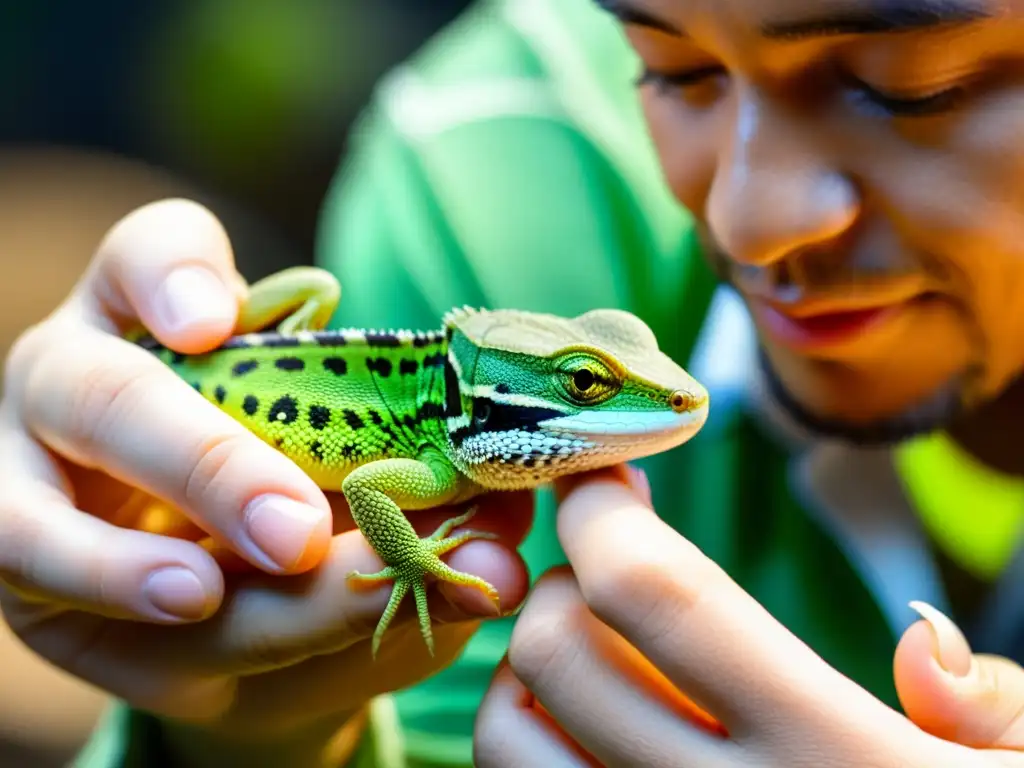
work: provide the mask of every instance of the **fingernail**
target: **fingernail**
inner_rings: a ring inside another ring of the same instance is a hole
[[[919,614],[928,624],[932,631],[936,645],[936,660],[944,670],[955,677],[964,678],[972,671],[974,659],[968,643],[962,632],[951,619],[934,607],[922,601],[912,601],[908,605]]]
[[[237,302],[223,281],[209,269],[191,265],[172,271],[159,286],[154,300],[154,310],[164,331],[179,332],[198,326],[233,322]]]
[[[273,566],[288,570],[292,568],[302,559],[313,533],[321,523],[326,513],[307,504],[283,496],[265,495],[252,500],[246,509],[244,519],[249,536],[265,557],[269,558]]]
[[[187,620],[199,620],[207,614],[208,597],[206,591],[197,575],[188,569],[180,567],[167,567],[151,573],[143,584],[142,591],[145,598],[161,613]]]
[[[631,487],[638,496],[649,506],[653,504],[652,499],[652,491],[648,476],[644,470],[634,465],[627,465],[628,481]]]

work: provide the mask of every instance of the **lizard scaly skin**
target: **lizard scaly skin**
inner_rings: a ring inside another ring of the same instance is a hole
[[[147,335],[137,339],[202,395],[297,463],[323,490],[342,490],[358,527],[386,567],[374,574],[351,573],[349,579],[366,583],[393,582],[392,596],[373,637],[373,656],[404,595],[413,592],[424,640],[433,653],[425,577],[478,588],[497,605],[498,593],[484,579],[450,569],[439,557],[469,540],[494,537],[484,532],[451,533],[472,518],[473,508],[446,522],[428,538],[420,539],[402,511],[462,503],[485,491],[536,488],[560,476],[636,459],[681,445],[699,430],[707,417],[708,395],[701,385],[660,351],[652,331],[634,315],[616,310],[596,310],[571,319],[513,310],[452,310],[437,331],[321,330],[335,310],[341,290],[329,272],[307,268],[286,270],[253,285],[240,317],[238,334],[208,353],[189,356],[169,351]],[[258,330],[280,320],[275,331]]]

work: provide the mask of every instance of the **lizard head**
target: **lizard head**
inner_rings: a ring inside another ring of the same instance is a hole
[[[471,310],[467,308],[448,313],[444,325],[449,338],[445,410],[453,454],[460,470],[483,487],[498,489],[534,487],[562,475],[603,467],[665,451],[689,440],[703,425],[708,415],[708,391],[659,349],[655,335],[643,321],[626,311],[604,309],[591,311],[573,318],[510,310]]]

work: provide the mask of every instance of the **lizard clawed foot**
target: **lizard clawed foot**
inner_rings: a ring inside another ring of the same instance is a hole
[[[346,574],[349,581],[367,585],[393,580],[394,584],[390,598],[374,633],[371,646],[372,656],[376,660],[382,639],[406,594],[412,589],[416,603],[421,633],[430,654],[434,655],[434,645],[427,599],[426,576],[430,575],[442,581],[477,589],[487,596],[500,612],[500,600],[497,590],[482,578],[453,569],[441,560],[440,556],[471,540],[497,540],[497,534],[481,531],[467,531],[454,536],[450,535],[453,530],[473,517],[477,511],[475,506],[465,513],[444,522],[428,537],[419,540],[419,549],[408,554],[401,562],[390,565],[375,573],[365,574],[355,571]]]

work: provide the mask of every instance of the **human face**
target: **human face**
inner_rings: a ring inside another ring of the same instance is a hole
[[[997,397],[1020,374],[1024,360],[1024,0],[598,0],[619,19],[641,62],[640,98],[669,187],[698,220],[713,267],[739,291],[752,314],[770,371],[791,409],[806,420],[852,438],[893,437],[939,425],[963,408]]]

